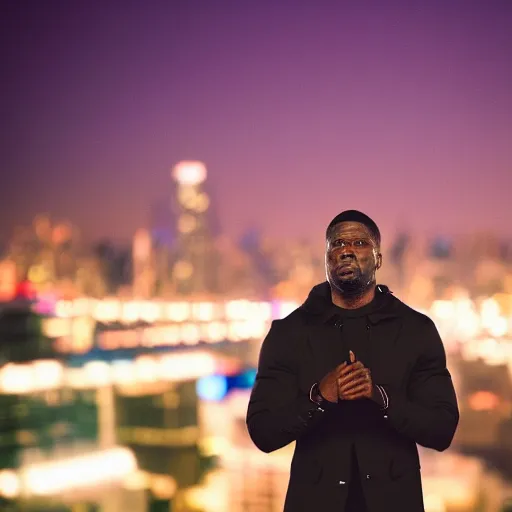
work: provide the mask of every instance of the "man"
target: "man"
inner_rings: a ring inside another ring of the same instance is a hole
[[[262,345],[256,380],[248,406],[247,425],[252,440],[263,452],[271,452],[296,441],[284,512],[321,511],[352,512],[424,512],[419,459],[416,444],[442,451],[450,447],[459,419],[457,402],[450,375],[447,369],[444,347],[434,324],[429,318],[413,310],[393,296],[387,287],[376,284],[375,276],[382,263],[380,232],[374,221],[360,211],[348,210],[335,217],[327,227],[325,262],[327,281],[313,288],[304,304],[285,319],[274,321]]]

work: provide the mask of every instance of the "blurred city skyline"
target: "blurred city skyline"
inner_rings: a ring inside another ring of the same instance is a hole
[[[428,234],[494,230],[505,236],[512,235],[509,204],[512,187],[512,154],[509,148],[512,131],[512,5],[508,2],[363,2],[332,5],[325,2],[276,2],[238,3],[223,1],[209,2],[184,1],[144,3],[64,2],[5,2],[2,8],[2,59],[6,73],[0,97],[4,116],[2,168],[7,181],[0,193],[0,238],[7,240],[16,225],[27,225],[39,211],[80,225],[87,239],[114,238],[130,240],[137,228],[149,225],[152,205],[170,196],[170,168],[182,159],[202,160],[209,170],[208,184],[220,226],[229,236],[239,236],[251,226],[259,226],[269,237],[321,239],[326,223],[343,208],[358,208],[373,216],[387,238],[401,228]]]
[[[245,418],[262,342],[272,322],[289,314],[325,276],[323,249],[325,226],[341,209],[357,208],[373,217],[382,231],[384,264],[377,277],[403,302],[432,318],[442,338],[461,413],[457,436],[446,454],[419,449],[426,512],[506,512],[512,503],[512,151],[512,2],[505,0],[362,0],[358,2],[255,0],[251,2],[188,0],[74,0],[13,0],[0,3],[0,61],[3,74],[0,96],[3,183],[0,198],[0,509],[87,512],[234,512],[282,510],[294,443],[269,456],[257,450],[248,436]]]

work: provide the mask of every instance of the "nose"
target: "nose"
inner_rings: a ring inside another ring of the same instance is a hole
[[[351,246],[346,246],[342,248],[339,254],[339,259],[342,260],[349,258],[355,258],[355,255],[353,250]]]

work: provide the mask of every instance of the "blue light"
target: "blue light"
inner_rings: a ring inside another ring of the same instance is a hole
[[[228,391],[228,385],[227,378],[222,375],[212,375],[210,376],[203,377],[198,380],[196,386],[196,391],[199,398],[206,401],[220,401],[225,397]]]
[[[249,369],[236,376],[234,379],[233,387],[240,389],[250,389],[254,386],[256,375],[256,369]]]

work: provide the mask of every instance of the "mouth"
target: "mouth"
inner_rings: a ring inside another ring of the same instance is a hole
[[[337,274],[342,277],[352,275],[355,273],[355,265],[351,264],[344,264],[346,265],[341,265],[337,270]]]

